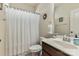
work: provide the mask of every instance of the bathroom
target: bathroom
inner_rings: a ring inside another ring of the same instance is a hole
[[[78,37],[79,35],[78,24],[79,26],[78,21],[78,15],[79,7],[79,3],[0,3],[0,56],[79,56],[79,39]],[[27,18],[30,20],[30,21],[24,19]],[[27,38],[28,36],[29,35],[32,37]],[[19,12],[21,12],[22,15],[21,16]],[[31,21],[31,23],[30,24],[27,22],[29,22]],[[18,38],[19,40],[15,39]],[[76,21],[73,20],[76,19]],[[29,15],[30,12],[30,17]],[[27,26],[28,23],[29,25]],[[20,22],[19,20],[20,18]],[[27,15],[29,16],[26,16]],[[33,22],[35,23],[32,23]],[[29,27],[30,26],[32,27]],[[32,34],[29,34],[30,33]],[[39,39],[36,39],[37,38]],[[36,50],[33,50],[34,49]]]

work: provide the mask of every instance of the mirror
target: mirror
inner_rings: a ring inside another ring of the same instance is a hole
[[[55,3],[55,16],[54,20],[55,24],[55,33],[64,34],[70,34],[70,32],[73,32],[75,34],[79,34],[79,3]]]

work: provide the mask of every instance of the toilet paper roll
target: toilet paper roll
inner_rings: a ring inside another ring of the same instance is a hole
[[[53,29],[51,28],[53,28],[51,23],[50,25],[49,23],[48,28],[48,32],[49,34],[53,34]]]

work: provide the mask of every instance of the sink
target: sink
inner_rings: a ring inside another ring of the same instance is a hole
[[[77,49],[77,47],[71,44],[69,44],[65,42],[61,41],[58,41],[54,40],[53,42],[65,48],[72,49]]]

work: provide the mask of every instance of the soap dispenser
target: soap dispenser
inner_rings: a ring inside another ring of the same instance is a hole
[[[77,34],[75,34],[75,38],[78,38]]]

